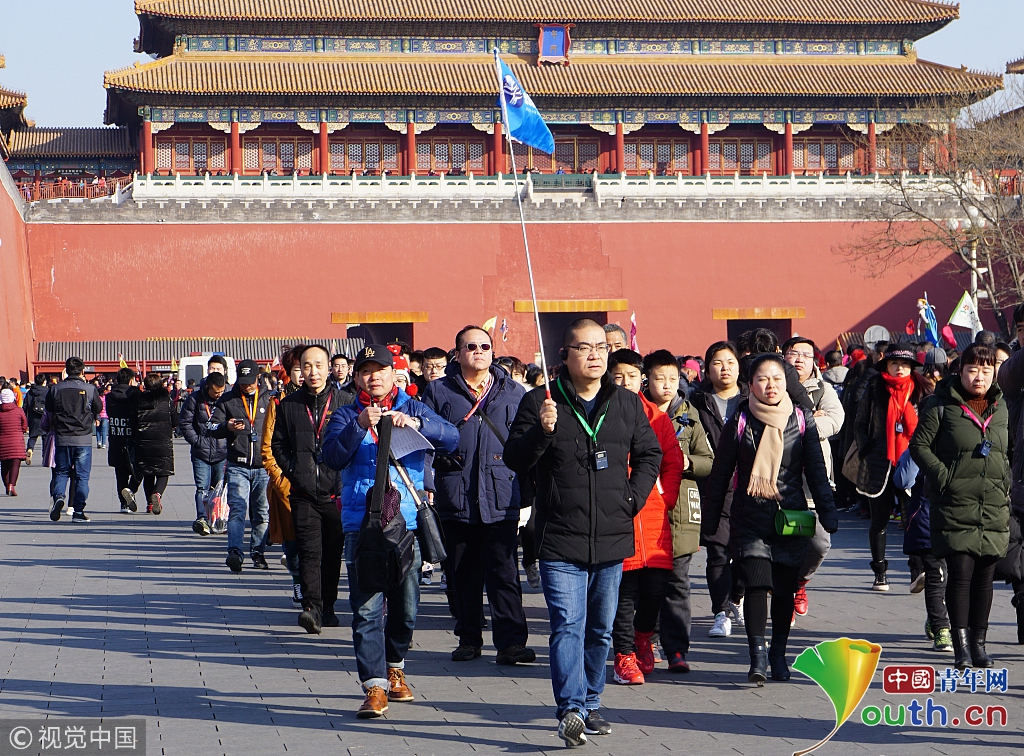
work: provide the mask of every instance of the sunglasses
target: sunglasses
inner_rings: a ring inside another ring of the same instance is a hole
[[[483,343],[479,344],[475,343],[466,343],[463,348],[470,352],[474,352],[478,350],[478,349],[484,352],[490,351],[493,346],[489,343]]]

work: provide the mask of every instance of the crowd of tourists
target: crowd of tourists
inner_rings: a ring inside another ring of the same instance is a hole
[[[1024,643],[1024,587],[1021,522],[1024,513],[1024,306],[1020,307],[1012,346],[984,331],[962,354],[927,345],[879,342],[823,352],[811,339],[795,336],[780,345],[774,333],[762,328],[710,345],[703,356],[678,357],[665,349],[639,355],[621,328],[581,318],[567,327],[549,383],[541,369],[509,356],[497,357],[489,331],[471,325],[457,332],[452,349],[367,344],[357,355],[332,354],[322,345],[298,345],[283,354],[277,371],[243,358],[229,386],[225,357],[211,356],[204,380],[186,388],[124,367],[112,386],[84,382],[82,360],[68,359],[65,378],[49,386],[39,377],[16,402],[18,386],[0,389],[0,451],[8,494],[15,495],[17,468],[41,435],[52,474],[50,518],[57,522],[67,505],[73,521],[85,523],[93,440],[99,421],[122,512],[135,514],[141,486],[147,511],[157,516],[174,461],[172,436],[177,432],[190,446],[196,510],[192,530],[205,538],[219,532],[210,512],[219,491],[226,497],[226,567],[269,570],[268,549],[281,544],[301,628],[312,634],[340,625],[339,582],[345,566],[355,660],[364,698],[356,716],[371,719],[414,697],[405,675],[422,590],[438,567],[458,641],[451,660],[469,664],[484,652],[485,590],[497,665],[532,663],[520,576],[543,591],[550,621],[549,662],[560,738],[571,747],[612,729],[600,712],[609,652],[613,650],[615,683],[639,686],[662,662],[670,673],[688,673],[692,622],[691,561],[703,546],[713,619],[709,637],[723,638],[742,626],[749,645],[749,683],[790,680],[786,649],[791,626],[809,610],[807,587],[828,553],[842,510],[869,518],[871,590],[890,590],[885,536],[892,522],[903,528],[913,593],[924,593],[927,634],[937,652],[953,652],[956,669],[992,667],[985,638],[996,578],[1012,583],[1020,643]]]

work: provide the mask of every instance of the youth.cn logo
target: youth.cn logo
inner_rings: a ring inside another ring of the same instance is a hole
[[[524,95],[522,90],[515,78],[510,74],[505,74],[503,82],[503,90],[505,99],[508,105],[514,107],[521,107],[524,101]]]

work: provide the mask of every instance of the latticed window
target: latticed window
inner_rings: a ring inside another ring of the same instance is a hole
[[[820,141],[808,141],[806,144],[807,155],[806,156],[806,167],[811,170],[816,170],[822,168],[821,154],[822,146]]]
[[[557,141],[555,150],[556,168],[571,173],[575,172],[575,160],[576,158],[575,141]]]
[[[755,167],[754,163],[756,144],[752,142],[740,142],[740,167],[743,172],[749,172],[753,171]]]
[[[280,158],[280,163],[282,172],[290,172],[294,169],[295,155],[295,147],[294,142],[288,141],[282,141],[279,146]],[[276,169],[276,165],[273,167]]]
[[[447,172],[450,170],[449,155],[449,145],[447,141],[433,140],[434,168],[437,172]]]
[[[397,172],[398,168],[398,145],[397,141],[386,141],[382,143],[382,152],[381,165],[383,169],[393,172]]]
[[[272,171],[277,169],[277,151],[278,145],[276,141],[267,140],[262,142],[262,170]]]
[[[347,150],[348,164],[346,167],[348,171],[355,170],[361,170],[363,166],[363,142],[351,141],[347,143]]]
[[[639,145],[635,142],[629,142],[624,144],[624,164],[626,171],[638,171],[638,161]]]
[[[243,168],[247,171],[259,171],[260,167],[260,148],[259,141],[254,139],[248,139],[243,141]]]
[[[185,140],[180,140],[175,142],[174,149],[174,167],[176,171],[188,171],[190,168],[190,142]]]
[[[341,142],[331,142],[329,147],[330,157],[330,168],[332,172],[344,172],[345,168],[345,144]]]
[[[855,166],[855,148],[852,142],[836,138],[810,138],[794,139],[793,170],[836,172],[853,170]]]
[[[707,156],[708,168],[711,171],[722,171],[722,143],[718,140],[709,142],[708,149],[708,158]]]
[[[457,141],[451,141],[451,165],[453,171],[465,171],[466,167],[466,146],[465,142]]]
[[[752,174],[771,171],[772,143],[767,140],[727,138],[709,139],[708,147],[709,152],[705,169],[713,173],[730,174],[739,173]]]
[[[378,171],[380,167],[380,144],[376,142],[366,142],[364,146],[365,154],[365,169],[372,171]]]
[[[469,141],[468,146],[467,168],[471,171],[476,172],[482,172],[485,170],[484,161],[484,145],[483,141]]]
[[[735,172],[738,167],[738,144],[734,141],[724,141],[722,145],[722,170],[725,172]]]
[[[639,160],[639,170],[645,172],[654,170],[655,166],[655,146],[653,142],[641,141],[639,144],[638,156]]]
[[[430,165],[431,147],[429,142],[417,142],[416,147],[416,165],[418,171],[429,171],[431,167]]]
[[[766,142],[757,142],[757,163],[756,168],[758,173],[767,172],[772,171],[772,147],[770,143]]]
[[[666,174],[689,170],[688,154],[689,150],[689,140],[654,139],[640,139],[624,141],[625,157],[625,171],[630,172]],[[596,151],[597,143],[589,143]],[[596,157],[592,162],[596,168]]]
[[[849,142],[843,142],[838,144],[839,150],[839,169],[842,171],[853,170],[855,167],[855,149],[853,144]]]
[[[296,159],[295,164],[298,169],[312,171],[312,151],[313,149],[311,141],[300,141],[296,143]]]
[[[676,141],[673,145],[673,168],[675,172],[685,172],[689,171],[689,142]]]
[[[205,173],[208,168],[208,157],[207,150],[208,146],[206,141],[195,141],[192,146],[194,168],[195,174]]]
[[[157,140],[156,145],[156,166],[157,170],[171,170],[172,166],[172,150],[173,144],[171,140]]]
[[[578,163],[577,172],[582,173],[589,173],[598,170],[599,144],[596,140],[577,140],[577,157]]]
[[[209,163],[209,169],[213,171],[221,171],[226,170],[226,143],[219,140],[211,140],[210,144]]]

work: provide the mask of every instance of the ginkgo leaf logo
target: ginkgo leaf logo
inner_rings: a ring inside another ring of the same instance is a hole
[[[836,723],[834,729],[821,741],[809,748],[795,752],[792,756],[805,756],[829,741],[855,710],[871,685],[883,647],[865,640],[844,638],[823,642],[804,650],[795,660],[793,668],[816,682],[830,698],[835,709]]]

